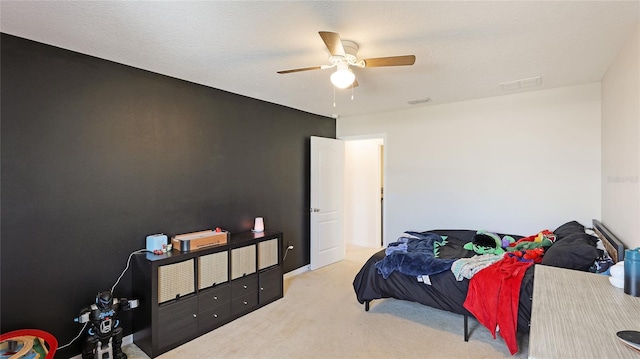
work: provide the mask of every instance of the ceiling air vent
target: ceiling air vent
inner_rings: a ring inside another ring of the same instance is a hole
[[[505,82],[499,84],[503,89],[508,91],[522,89],[541,85],[541,77],[534,77],[530,78],[513,81]]]
[[[421,98],[423,99],[419,99],[408,101],[407,103],[411,105],[415,105],[418,104],[431,102],[431,99],[429,98]]]

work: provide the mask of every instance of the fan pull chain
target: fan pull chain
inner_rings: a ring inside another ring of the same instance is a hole
[[[335,86],[333,86],[333,105],[334,109],[336,107],[335,94]]]
[[[336,88],[337,87],[333,86],[333,106],[335,109],[336,105]],[[354,88],[352,83],[351,88],[351,99],[353,102],[354,98]]]

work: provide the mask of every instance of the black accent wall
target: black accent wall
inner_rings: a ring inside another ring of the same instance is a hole
[[[295,249],[289,252],[284,263],[285,272],[309,264],[309,137],[316,136],[335,138],[335,120],[134,68],[9,35],[1,34],[1,243],[0,332],[33,327],[51,332],[62,345],[70,341],[82,327],[73,321],[80,310],[93,302],[98,291],[110,289],[124,268],[130,253],[145,247],[146,235],[162,232],[171,235],[219,227],[235,232],[251,230],[255,216],[264,216],[266,229],[283,231],[284,243],[293,242]],[[127,272],[115,289],[115,297],[129,297],[131,293],[131,273]],[[80,341],[59,352],[62,357],[74,356],[80,352]],[[131,333],[131,312],[121,316],[126,335]]]

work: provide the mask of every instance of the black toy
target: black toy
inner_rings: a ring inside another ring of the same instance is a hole
[[[123,334],[123,330],[118,319],[118,315],[120,311],[127,311],[138,306],[138,300],[129,300],[125,298],[113,298],[111,291],[103,291],[97,294],[94,304],[87,308],[82,309],[78,318],[74,320],[80,323],[89,323],[86,337],[83,342],[82,359],[126,359],[127,355],[123,353],[121,347]]]

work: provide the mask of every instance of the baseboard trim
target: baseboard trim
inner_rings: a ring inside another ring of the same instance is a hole
[[[301,267],[292,271],[288,272],[284,274],[283,279],[285,280],[291,277],[301,274],[310,270],[310,266],[308,265]]]
[[[123,337],[121,346],[123,347],[125,346],[133,343],[133,335],[131,334],[124,337]],[[82,355],[80,354],[70,358],[71,359],[82,359]]]
[[[123,336],[122,346],[125,346],[133,343],[133,335],[131,334],[124,337]]]

